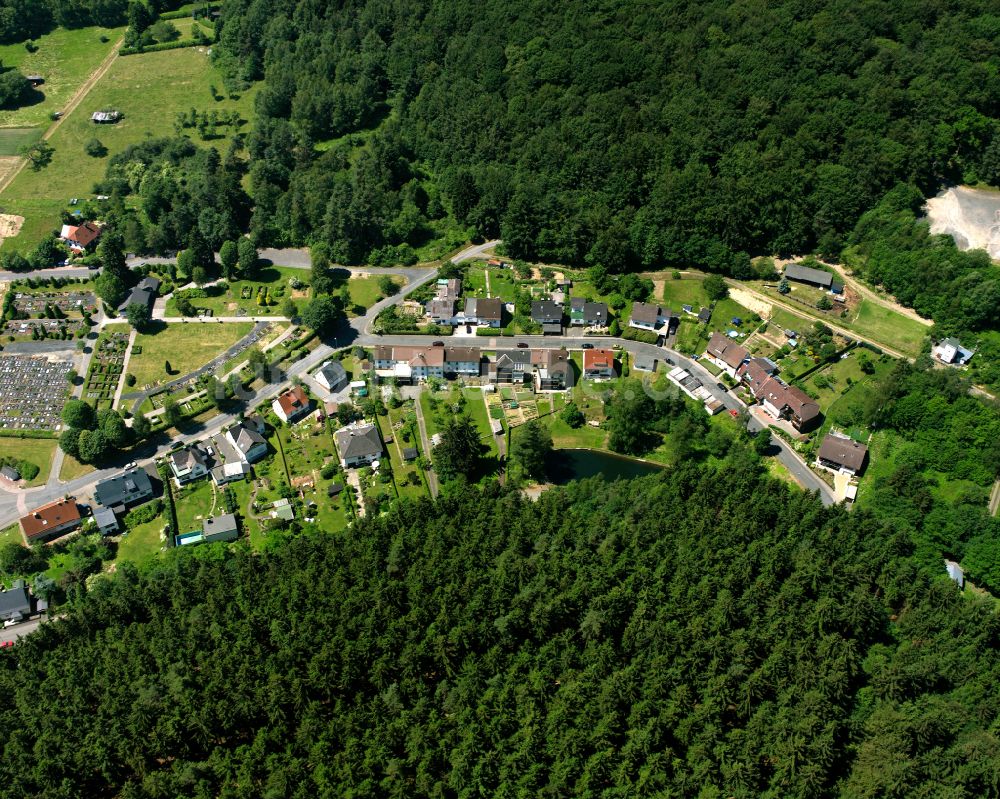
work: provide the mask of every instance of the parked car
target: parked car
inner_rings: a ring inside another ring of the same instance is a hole
[[[728,387],[724,384],[720,382],[716,382],[716,387],[725,392],[728,391]]]
[[[666,363],[672,366],[676,365],[673,359],[666,357],[668,358],[664,358],[665,363]]]
[[[529,344],[522,342],[521,342],[517,344],[518,349],[519,348],[525,349],[529,348]]]
[[[589,343],[583,343],[581,346],[582,349],[593,349],[593,344]]]
[[[444,342],[442,341],[434,341],[433,343],[432,341],[432,346],[436,347],[440,346],[444,346]]]
[[[465,331],[466,333],[470,333],[472,332],[472,328],[471,325],[467,324],[465,327]]]

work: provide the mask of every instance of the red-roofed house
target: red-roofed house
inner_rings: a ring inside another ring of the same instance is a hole
[[[276,415],[283,421],[287,423],[292,423],[306,416],[312,409],[311,401],[300,386],[296,386],[282,394],[272,402],[272,408]]]
[[[81,522],[81,516],[75,501],[71,499],[60,499],[38,508],[20,519],[20,525],[27,543],[43,542],[54,538],[77,527]]]
[[[592,349],[583,351],[583,375],[584,379],[597,380],[614,379],[616,376],[614,351],[607,349]]]
[[[92,222],[85,222],[79,226],[63,225],[60,233],[60,237],[74,253],[84,253],[101,235],[102,229]]]

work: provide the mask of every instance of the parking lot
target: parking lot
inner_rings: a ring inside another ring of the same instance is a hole
[[[5,355],[0,355],[0,427],[15,430],[57,430],[61,423],[61,413],[70,389],[66,376],[73,365],[72,361],[58,356]]]

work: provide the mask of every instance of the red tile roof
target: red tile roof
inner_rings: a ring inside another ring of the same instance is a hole
[[[613,368],[615,357],[613,351],[606,349],[583,350],[583,363],[585,371],[593,369],[606,369]]]
[[[75,501],[71,499],[60,499],[36,509],[20,519],[21,526],[27,538],[33,538],[41,536],[54,529],[70,523],[79,523],[81,518],[80,513]]]
[[[99,237],[101,233],[101,229],[92,222],[85,222],[77,227],[69,227],[67,238],[74,241],[78,242],[81,246],[86,247],[92,242]]]
[[[277,400],[286,417],[291,417],[299,413],[309,406],[309,400],[303,389],[298,385],[288,391],[280,395]]]

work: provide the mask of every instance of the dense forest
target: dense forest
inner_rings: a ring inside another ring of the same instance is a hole
[[[235,89],[263,79],[251,143],[255,233],[263,243],[294,244],[323,240],[330,244],[335,260],[358,261],[397,247],[418,246],[447,218],[486,236],[502,236],[511,255],[568,264],[599,263],[616,272],[638,266],[683,264],[739,273],[749,265],[742,253],[839,252],[859,216],[901,180],[929,193],[944,179],[990,179],[1000,160],[996,97],[1000,91],[1000,33],[994,5],[986,0],[963,2],[830,2],[578,3],[568,5],[522,0],[469,4],[374,1],[231,0],[225,4],[215,56]]]
[[[407,504],[341,535],[305,534],[259,557],[240,545],[177,552],[142,573],[125,563],[114,578],[98,580],[66,617],[0,655],[0,720],[8,733],[0,744],[0,796],[102,797],[591,796],[875,797],[924,795],[997,796],[1000,749],[996,736],[999,622],[990,601],[963,597],[944,577],[916,570],[905,538],[869,514],[822,508],[816,499],[764,476],[752,452],[736,449],[718,470],[692,465],[631,482],[588,481],[549,491],[535,504],[497,488],[459,488],[436,503]]]

